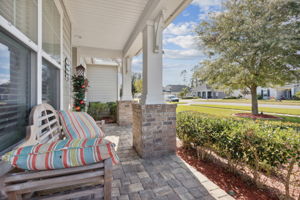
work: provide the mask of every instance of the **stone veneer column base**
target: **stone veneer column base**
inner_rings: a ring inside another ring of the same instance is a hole
[[[165,104],[143,105],[135,103],[132,104],[133,118],[133,124],[132,128],[133,134],[133,145],[138,154],[143,158],[157,157],[173,153],[175,153],[176,149],[176,104]]]
[[[118,125],[123,126],[132,125],[132,107],[133,101],[127,100],[129,101],[118,101],[117,104],[117,121]]]

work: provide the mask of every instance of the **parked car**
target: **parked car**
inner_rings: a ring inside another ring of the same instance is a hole
[[[165,98],[166,101],[169,102],[179,102],[179,98],[174,95],[167,95]]]

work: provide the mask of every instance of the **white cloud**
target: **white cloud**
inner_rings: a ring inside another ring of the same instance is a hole
[[[138,56],[133,58],[132,61],[132,71],[135,72],[140,72],[138,73],[142,72],[143,61],[142,60],[142,54]]]
[[[0,74],[0,84],[6,83],[9,82],[10,78],[10,75],[8,74]]]
[[[195,41],[195,36],[191,35],[184,35],[182,36],[178,36],[165,39],[164,42],[165,44],[170,43],[172,43],[181,47],[181,48],[192,49],[190,48],[194,49],[197,48],[196,39]]]
[[[196,23],[191,21],[191,22],[182,23],[177,25],[176,25],[173,23],[172,23],[164,30],[164,34],[167,35],[182,35],[191,34],[195,28],[196,24]]]
[[[140,57],[136,57],[132,59],[132,65],[135,65],[142,64],[142,58]]]
[[[195,5],[199,7],[199,12],[200,10],[198,17],[200,21],[205,20],[207,20],[210,13],[211,14],[217,12],[219,12],[224,9],[222,9],[222,3],[226,1],[224,0],[193,0],[192,5]]]
[[[8,51],[8,47],[2,44],[0,44],[0,51],[4,51],[2,52],[7,51]]]
[[[223,0],[193,0],[192,4],[195,5],[200,6],[198,7],[203,7],[216,6],[220,6],[222,4]]]
[[[175,59],[186,59],[188,60],[194,58],[198,58],[202,56],[203,55],[200,51],[195,49],[183,50],[166,49],[164,51],[164,58]]]

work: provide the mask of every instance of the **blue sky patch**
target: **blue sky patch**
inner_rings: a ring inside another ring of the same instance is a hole
[[[207,19],[209,13],[218,12],[222,11],[222,0],[195,0],[164,30],[163,43],[164,54],[163,57],[163,85],[165,86],[171,84],[189,84],[188,82],[184,82],[183,77],[179,76],[183,70],[187,70],[187,77],[190,78],[192,74],[191,69],[192,71],[193,67],[206,58],[206,57],[196,43],[194,30],[197,25],[203,20]],[[142,54],[133,58],[133,72],[142,72]]]

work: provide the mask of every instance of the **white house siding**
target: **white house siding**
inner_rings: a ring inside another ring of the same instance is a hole
[[[65,65],[65,59],[67,58],[70,65],[69,68],[70,70],[68,75],[65,70],[65,66],[64,67],[63,65],[64,70],[63,87],[64,91],[63,92],[63,109],[66,110],[71,109],[72,107],[72,105],[71,100],[72,102],[71,93],[71,86],[72,66],[72,54],[71,35],[71,23],[68,15],[67,14],[66,10],[62,3],[61,4],[64,12],[63,21],[63,53],[64,65]]]
[[[95,65],[87,65],[87,77],[89,81],[89,85],[87,95],[87,101],[90,102],[113,102],[117,101],[118,97],[118,70],[117,66]]]
[[[209,98],[207,97],[214,99],[221,99],[227,96],[226,95],[223,91],[214,90],[207,85],[205,84],[201,84],[197,86],[193,88],[192,87],[192,92],[191,92],[193,96],[195,96],[203,98]]]

